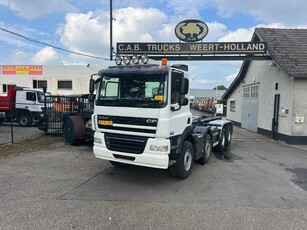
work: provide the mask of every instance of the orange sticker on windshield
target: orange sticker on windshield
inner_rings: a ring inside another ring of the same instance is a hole
[[[156,95],[154,98],[155,101],[162,101],[163,99],[163,95]]]

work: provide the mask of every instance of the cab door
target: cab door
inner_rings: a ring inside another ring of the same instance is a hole
[[[180,82],[183,77],[184,79],[184,72],[178,70],[173,70],[171,73],[171,79],[170,84],[171,82],[170,91],[170,136],[177,135],[181,135],[185,129],[192,121],[192,115],[189,109],[189,104],[180,106],[179,103],[180,97],[184,97],[188,98],[189,95],[181,95],[180,92]]]

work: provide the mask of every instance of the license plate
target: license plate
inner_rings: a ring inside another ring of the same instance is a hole
[[[111,126],[113,125],[113,121],[111,120],[99,120],[98,124],[100,125]]]

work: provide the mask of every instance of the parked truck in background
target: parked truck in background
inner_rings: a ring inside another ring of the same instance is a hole
[[[44,121],[44,116],[42,108],[44,107],[44,91],[40,90],[18,87],[15,85],[8,85],[7,90],[7,95],[0,95],[0,121],[7,120],[11,120],[18,122],[20,126],[30,126],[33,122],[38,124]]]
[[[90,81],[90,92],[94,92],[94,84],[98,84],[95,101],[94,112],[92,116],[92,127],[94,131],[94,144],[93,151],[95,156],[105,160],[109,160],[112,165],[119,166],[129,164],[164,169],[168,169],[173,176],[184,179],[190,175],[194,161],[204,164],[208,162],[211,155],[213,147],[222,152],[230,145],[232,134],[232,123],[219,117],[193,117],[190,111],[189,94],[188,65],[151,65],[140,65],[115,66],[102,70],[98,73],[99,79]]]

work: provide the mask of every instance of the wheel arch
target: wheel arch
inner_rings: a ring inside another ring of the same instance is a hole
[[[184,143],[185,140],[192,142],[192,138],[193,128],[192,126],[189,126],[185,128],[184,132],[180,135],[175,136],[170,138],[171,142],[171,150],[170,157],[171,159],[176,157],[176,155],[181,153]],[[192,144],[193,146],[193,143]]]

